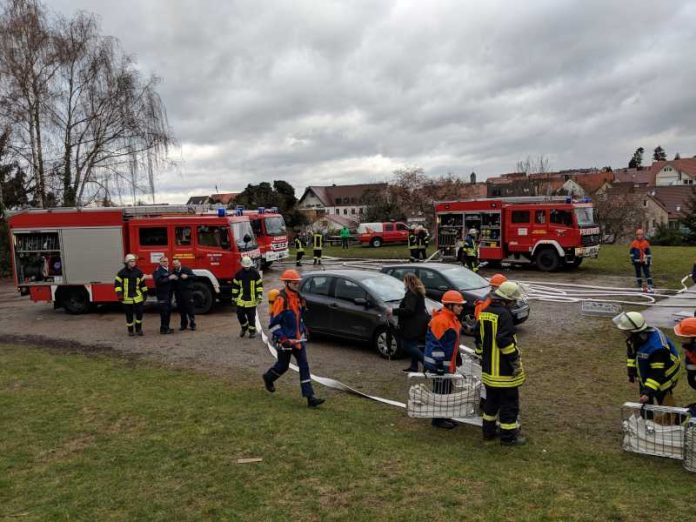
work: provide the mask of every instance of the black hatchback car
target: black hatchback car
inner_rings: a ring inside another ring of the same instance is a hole
[[[474,316],[474,306],[476,301],[485,299],[490,290],[489,281],[468,269],[458,265],[442,263],[409,263],[382,267],[381,272],[402,280],[404,275],[409,272],[414,273],[420,278],[426,289],[426,293],[429,298],[439,302],[446,291],[454,289],[462,293],[467,302],[463,313],[462,322],[465,333],[472,334],[475,321]],[[529,303],[524,299],[517,301],[511,310],[515,324],[521,324],[528,319],[530,311]]]
[[[401,351],[396,338],[387,334],[389,325],[386,313],[387,308],[397,308],[405,293],[403,283],[387,275],[374,271],[352,270],[327,270],[303,274],[301,285],[301,292],[307,303],[307,310],[304,317],[305,323],[311,333],[316,333],[371,343],[383,357],[398,357]],[[439,308],[439,304],[426,297],[426,307],[430,313]]]

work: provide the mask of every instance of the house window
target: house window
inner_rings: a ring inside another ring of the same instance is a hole
[[[341,198],[336,198],[335,201],[336,205],[340,205],[341,203]]]
[[[356,212],[355,213],[355,208],[351,208],[351,213],[353,216]]]
[[[361,207],[358,209],[359,213],[359,214],[363,214],[363,208]]]
[[[344,208],[343,210],[343,214],[346,215],[347,215],[347,208]]]
[[[646,207],[647,207],[647,199],[643,200],[643,206]]]
[[[346,197],[344,198],[343,199],[343,203],[345,204],[349,204],[349,199],[350,198]]]
[[[340,214],[340,209],[338,208],[335,209],[335,214],[338,214],[336,215]]]

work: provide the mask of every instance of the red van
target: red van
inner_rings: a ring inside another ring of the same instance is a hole
[[[363,245],[369,245],[373,247],[379,247],[385,244],[405,244],[408,240],[409,230],[407,225],[402,222],[381,222],[377,223],[361,223],[357,230],[359,242]]]

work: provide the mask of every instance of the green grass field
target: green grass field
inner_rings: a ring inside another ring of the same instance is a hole
[[[563,397],[538,396],[551,372],[523,391],[523,416],[532,442],[524,448],[502,448],[496,444],[484,445],[476,428],[464,427],[449,433],[431,428],[427,421],[407,419],[404,412],[336,392],[321,410],[308,410],[298,395],[296,375],[283,379],[275,396],[263,391],[258,375],[233,370],[226,381],[190,372],[159,368],[143,362],[97,356],[68,355],[26,347],[0,346],[0,520],[76,519],[81,520],[555,520],[688,520],[692,515],[693,478],[674,461],[625,454],[620,450],[619,411],[597,406],[620,395],[625,380],[614,382],[614,371],[597,373],[615,355],[602,350],[590,364],[584,351],[572,350],[556,371],[574,373],[579,364],[597,378],[584,382],[567,378]],[[262,457],[261,463],[239,464],[237,458]],[[543,373],[531,360],[530,373]],[[553,348],[543,351],[556,360]]]
[[[652,269],[656,285],[660,287],[678,287],[679,280],[685,275],[691,273],[692,266],[696,260],[696,247],[677,247],[655,246],[653,250],[654,263]],[[633,268],[629,260],[628,245],[621,244],[617,245],[603,245],[598,258],[585,260],[577,272],[591,276],[611,275],[616,276],[625,276],[627,280],[627,286],[633,286],[634,276]],[[378,248],[355,246],[343,251],[340,247],[329,246],[324,248],[324,255],[329,256],[358,258],[387,259],[408,259],[408,250],[405,245],[398,245]],[[436,250],[431,246],[427,252],[428,256]],[[306,256],[311,257],[311,251],[307,251]],[[294,250],[290,255],[294,259]]]

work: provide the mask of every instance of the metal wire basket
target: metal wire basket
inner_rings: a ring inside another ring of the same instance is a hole
[[[696,472],[696,419],[690,418],[685,426],[684,435],[684,458],[683,465],[686,470],[692,472]]]
[[[408,417],[421,418],[463,418],[477,415],[480,398],[481,384],[479,380],[473,377],[462,375],[458,373],[439,375],[428,373],[409,373],[408,378],[408,390],[407,411]]]
[[[691,417],[688,409],[684,408],[650,405],[629,402],[622,405],[623,450],[641,454],[684,460],[684,446],[686,426]]]

